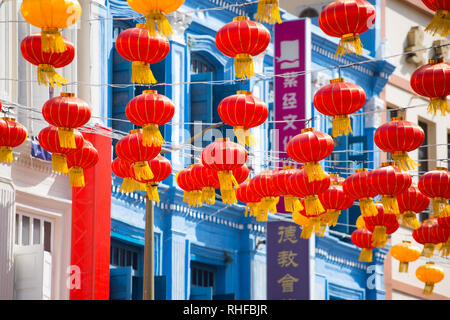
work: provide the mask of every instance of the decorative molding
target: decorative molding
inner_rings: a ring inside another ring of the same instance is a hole
[[[316,247],[316,248],[315,252],[317,257],[322,257],[326,260],[334,264],[340,264],[353,268],[355,268],[366,271],[367,269],[367,265],[354,260],[351,260],[336,256],[330,253],[323,249],[319,248]]]
[[[186,45],[185,36],[185,32],[192,22],[193,18],[189,15],[185,13],[178,11],[176,11],[168,15],[168,19],[173,29],[173,34],[170,39],[170,40],[175,41],[181,44]]]

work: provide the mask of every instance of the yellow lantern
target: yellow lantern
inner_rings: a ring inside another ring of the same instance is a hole
[[[439,282],[443,279],[445,275],[443,270],[441,266],[436,265],[432,262],[427,262],[426,264],[419,267],[416,271],[416,277],[421,281],[425,283],[425,286],[423,292],[424,294],[428,295],[432,294],[435,284]]]
[[[42,52],[53,52],[60,53],[66,51],[66,45],[61,35],[60,30],[68,27],[74,24],[80,19],[82,12],[81,6],[77,0],[23,0],[21,7],[21,13],[25,20],[30,24],[41,29],[42,47]]]
[[[168,37],[172,35],[173,31],[171,26],[166,16],[168,14],[177,10],[186,0],[127,0],[128,4],[133,10],[146,16],[146,26],[149,31],[151,36],[155,35],[157,30],[164,35]]]
[[[414,245],[409,241],[403,241],[402,243],[394,245],[390,250],[391,256],[400,262],[399,267],[399,272],[408,273],[408,267],[409,263],[417,260],[421,256],[421,252],[420,248]]]

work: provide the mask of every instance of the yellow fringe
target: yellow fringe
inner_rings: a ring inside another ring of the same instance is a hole
[[[433,198],[432,201],[433,212],[435,217],[444,217],[446,216],[446,212],[447,200],[444,198],[436,197],[438,198]]]
[[[63,148],[76,149],[76,145],[75,138],[73,131],[73,129],[65,128],[58,128],[58,134],[60,146]]]
[[[302,228],[302,232],[300,236],[303,239],[309,239],[311,236],[313,232],[320,232],[321,230],[321,223],[320,218],[314,217],[315,218],[310,218],[307,225]]]
[[[361,229],[366,228],[365,222],[363,216],[359,216],[357,219],[356,223],[357,229]]]
[[[256,145],[256,141],[255,137],[251,134],[249,129],[245,129],[244,127],[235,127],[233,130],[235,135],[236,135],[239,145],[240,144],[243,146],[252,146]]]
[[[306,215],[309,216],[313,216],[311,217],[318,216],[325,211],[317,195],[311,195],[313,196],[308,196],[304,199]]]
[[[359,200],[360,208],[361,213],[363,217],[374,216],[378,215],[378,211],[372,199],[373,198],[364,198]]]
[[[202,207],[202,192],[199,190],[195,190],[187,193],[187,198],[185,202],[187,202],[190,207]]]
[[[408,273],[408,268],[409,264],[408,262],[404,262],[400,261],[399,268],[399,273]]]
[[[416,213],[412,211],[407,211],[400,215],[402,223],[406,224],[405,225],[410,227],[414,229],[418,229],[420,227],[420,223],[417,218]]]
[[[66,51],[67,47],[62,36],[60,32],[57,28],[53,28],[55,29],[43,29],[41,32],[41,48],[42,52],[62,53]]]
[[[377,248],[384,248],[388,239],[388,235],[386,233],[386,227],[384,226],[375,226],[372,236],[372,246],[373,246]]]
[[[253,60],[251,55],[244,53],[236,55],[234,62],[235,68],[236,77],[241,78],[250,78],[254,76],[254,65]]]
[[[423,291],[423,294],[427,295],[431,295],[433,293],[434,287],[434,283],[426,283]]]
[[[443,243],[442,242],[441,251],[441,256],[444,257],[448,257],[450,254],[450,238],[447,242]]]
[[[61,173],[65,175],[69,174],[68,173],[67,159],[65,155],[61,154],[54,153],[53,155],[52,153],[52,167],[53,171],[57,173]]]
[[[158,190],[156,185],[147,184],[146,187],[146,192],[149,200],[158,202],[158,203],[160,202]]]
[[[156,31],[167,37],[169,37],[173,34],[173,30],[166,16],[162,10],[150,10],[146,16],[146,27],[149,32],[151,37],[153,37],[156,35]]]
[[[320,223],[319,228],[320,229],[315,231],[317,237],[323,237],[327,227],[327,220],[321,220]]]
[[[164,140],[157,124],[149,124],[143,127],[143,145],[146,146],[154,146],[158,147],[163,145],[165,141]]]
[[[309,182],[318,181],[325,179],[326,176],[323,170],[318,162],[307,162],[303,167],[307,174]]]
[[[326,214],[327,216],[328,224],[331,228],[331,226],[335,227],[339,218],[341,211],[342,210],[328,210]]]
[[[342,115],[344,116],[337,116],[333,118],[332,133],[333,137],[335,138],[343,134],[343,135],[347,136],[349,134],[353,134],[352,128],[351,125],[351,119],[346,115]]]
[[[421,256],[428,257],[426,258],[431,258],[433,255],[435,249],[435,245],[433,244],[425,244],[423,249],[421,253]]]
[[[141,84],[156,84],[157,82],[150,68],[149,64],[139,61],[134,61],[132,64],[132,73],[131,82]]]
[[[286,195],[285,197],[284,195],[284,202],[285,210],[288,212],[298,212],[304,210],[304,208],[302,204],[298,198],[293,196]]]
[[[13,159],[13,156],[12,147],[2,146],[0,146],[0,163],[12,163]]]
[[[359,261],[366,262],[372,262],[372,249],[367,249],[363,248],[361,252],[359,257]]]
[[[396,214],[396,215],[400,214],[400,213],[397,200],[395,196],[390,196],[382,195],[381,197],[381,201],[383,205],[385,215],[386,214]]]
[[[446,10],[437,10],[432,20],[428,26],[426,27],[425,31],[432,33],[434,37],[437,33],[438,34],[443,37],[447,37],[450,33],[450,13]]]
[[[154,178],[154,176],[149,165],[148,165],[147,161],[142,161],[138,162],[133,163],[134,174],[135,173],[136,180],[144,181],[145,180],[150,180]]]
[[[235,204],[238,202],[236,197],[236,193],[234,189],[230,190],[224,190],[220,189],[222,198],[222,202],[226,204]]]
[[[202,202],[207,204],[214,205],[215,203],[215,189],[211,187],[204,187],[202,190]]]
[[[259,203],[247,203],[245,215],[245,217],[256,217],[257,215],[257,211]]]
[[[57,73],[52,65],[42,64],[41,63],[38,67],[37,72],[37,76],[38,84],[47,86],[50,85],[54,88],[55,84],[60,87],[68,82],[67,81],[64,77],[63,77]]]
[[[361,55],[363,54],[362,43],[358,35],[350,34],[348,35],[344,35],[341,39],[338,46],[335,56],[335,58],[344,54],[349,53],[354,53],[357,55]]]
[[[69,184],[73,187],[84,187],[85,185],[84,173],[82,168],[78,167],[73,167],[69,169]]]
[[[432,98],[430,99],[430,103],[428,106],[428,110],[427,108],[428,113],[432,114],[436,116],[438,110],[440,110],[442,115],[443,116],[444,116],[448,113],[450,113],[450,105],[448,104],[447,97],[444,97],[440,98]]]
[[[279,6],[279,1],[277,0],[259,0],[256,17],[256,21],[263,22],[270,24],[274,24],[277,23],[281,24],[282,22],[280,15]]]
[[[226,203],[227,204],[233,204],[237,203],[236,195],[235,192],[235,188],[239,188],[239,185],[231,171],[219,171],[218,174],[219,181],[220,185],[220,189],[222,198],[222,202]]]
[[[420,164],[412,160],[406,152],[401,152],[403,153],[393,153],[392,156],[393,160],[394,160],[396,165],[400,170],[405,171],[411,170],[415,170]]]
[[[120,192],[125,193],[131,193],[135,191],[135,190],[139,188],[137,184],[139,183],[137,182],[131,178],[124,178],[121,186],[119,190]]]

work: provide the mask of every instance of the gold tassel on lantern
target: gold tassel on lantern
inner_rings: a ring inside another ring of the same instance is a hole
[[[324,209],[317,195],[314,195],[310,196],[306,196],[304,200],[305,206],[306,215],[309,216],[317,216],[324,212]]]
[[[53,153],[51,158],[52,160],[52,167],[53,171],[57,173],[61,173],[65,175],[68,173],[68,169],[66,156],[62,154]]]
[[[249,129],[245,129],[244,127],[235,127],[233,130],[235,135],[236,135],[239,145],[240,144],[243,146],[247,145],[248,146],[252,146],[256,145],[256,141],[254,137],[250,132]]]
[[[12,163],[13,159],[13,156],[12,147],[2,146],[0,146],[0,163]]]
[[[137,182],[131,178],[124,178],[121,186],[119,190],[120,192],[125,193],[130,193],[134,192],[137,188],[139,188],[137,184],[139,183]]]
[[[400,261],[399,266],[399,273],[408,273],[408,268],[409,264],[408,262],[404,262]]]
[[[339,218],[341,211],[342,210],[328,210],[326,214],[327,216],[328,224],[331,228],[331,226],[335,227]]]
[[[433,198],[432,201],[433,213],[435,217],[445,217],[446,213],[446,210],[447,202],[445,198],[435,197],[437,198]]]
[[[54,88],[55,84],[60,87],[68,82],[67,81],[67,80],[55,71],[55,69],[52,65],[44,64],[40,64],[38,67],[37,72],[37,76],[38,84],[47,86],[50,85]]]
[[[244,54],[240,54],[236,55],[234,62],[236,77],[241,78],[250,78],[255,75],[254,74],[254,65],[252,57],[250,54],[242,53]]]
[[[315,232],[317,237],[323,237],[327,227],[328,223],[328,222],[326,218],[322,218],[321,220],[320,218],[320,223],[319,230],[316,230]]]
[[[183,201],[183,202],[188,203],[188,206],[198,207],[202,207],[202,192],[199,190],[196,190],[192,191],[184,192]]]
[[[335,138],[343,134],[346,136],[349,134],[353,134],[353,132],[351,126],[351,120],[348,115],[338,115],[333,118],[332,133],[333,137]]]
[[[427,110],[427,112],[436,116],[438,110],[440,110],[442,115],[443,116],[444,116],[448,113],[450,113],[450,105],[449,105],[446,97],[441,97],[443,98],[432,98],[430,99],[430,103]]]
[[[132,64],[132,73],[131,82],[141,84],[156,84],[157,82],[150,68],[150,64],[140,61],[134,61]]]
[[[280,198],[276,197],[264,197],[260,202],[258,206],[259,211],[262,216],[263,221],[267,221],[268,214],[269,212],[273,213],[277,213],[277,208],[276,206]]]
[[[361,55],[363,54],[362,43],[358,35],[354,34],[345,34],[341,39],[339,43],[338,48],[335,55],[335,58],[344,54],[349,53],[354,53],[357,55]]]
[[[375,226],[372,236],[372,246],[373,246],[377,248],[384,248],[388,239],[388,235],[386,233],[386,227],[384,226]]]
[[[321,222],[319,217],[313,217],[309,218],[308,224],[302,228],[302,232],[300,236],[303,239],[309,239],[311,236],[313,232],[320,232],[321,230]]]
[[[421,165],[412,160],[406,152],[396,152],[392,154],[392,158],[399,169],[404,171],[413,170],[417,168],[417,167]]]
[[[147,184],[146,187],[146,192],[149,200],[158,202],[158,203],[160,202],[159,195],[157,187],[157,184],[153,185],[151,184]]]
[[[69,128],[58,128],[58,133],[59,141],[61,148],[76,149],[76,145],[74,133],[73,134],[73,129]]]
[[[391,196],[383,195],[381,197],[381,201],[383,205],[384,211],[387,214],[394,214],[398,215],[400,213],[397,200],[395,196]]]
[[[372,249],[367,249],[363,248],[361,252],[359,257],[359,261],[366,262],[372,262]]]
[[[43,28],[41,32],[41,44],[42,52],[49,53],[62,53],[66,51],[67,47],[61,34],[58,28]]]
[[[423,249],[421,253],[421,256],[428,257],[426,258],[431,258],[433,255],[435,249],[435,245],[430,243],[426,243],[428,244],[425,244]]]
[[[437,10],[432,20],[428,26],[426,27],[425,31],[432,33],[434,37],[437,33],[438,34],[443,37],[447,37],[450,33],[450,14],[448,10]]]
[[[420,223],[417,218],[416,213],[412,211],[407,211],[400,215],[400,216],[403,223],[410,227],[414,229],[418,229],[420,227]]]
[[[357,229],[361,229],[366,228],[365,222],[363,216],[359,216],[356,221],[356,225]]]
[[[258,205],[260,204],[256,203],[247,203],[246,207],[245,216],[246,217],[256,217],[257,215]]]
[[[220,185],[220,189],[222,198],[222,201],[227,204],[233,204],[237,203],[237,200],[235,192],[235,188],[239,188],[239,185],[231,171],[219,171],[218,174],[219,181]]]
[[[361,213],[363,217],[374,216],[378,215],[378,211],[372,199],[373,198],[362,198],[364,199],[359,199],[360,209]]]
[[[146,146],[156,146],[158,147],[163,145],[165,141],[164,140],[157,124],[149,124],[143,127],[143,145]]]
[[[138,161],[140,162],[135,162],[133,165],[134,172],[135,174],[135,178],[142,181],[145,180],[150,180],[154,178],[154,176],[147,162],[148,161]]]
[[[284,202],[285,210],[288,212],[298,212],[303,210],[304,208],[302,204],[298,198],[293,196],[286,195],[285,197],[284,195]]]
[[[256,16],[256,21],[268,23],[269,24],[282,23],[281,16],[280,18],[279,4],[279,0],[259,0]]]
[[[435,284],[433,283],[426,283],[423,291],[423,294],[427,295],[431,295],[433,293],[434,287]]]
[[[202,190],[202,202],[207,204],[214,205],[215,203],[215,189],[211,187],[204,187]]]
[[[322,168],[319,163],[320,162],[307,162],[303,167],[307,174],[309,182],[315,181],[319,181],[325,179],[326,176]]]
[[[156,36],[156,31],[157,31],[167,37],[169,37],[173,34],[173,30],[166,16],[162,10],[160,10],[154,9],[156,10],[151,10],[146,16],[146,27],[152,37]]]
[[[73,167],[69,169],[69,184],[73,187],[84,187],[85,185],[84,173],[82,168],[78,167]]]

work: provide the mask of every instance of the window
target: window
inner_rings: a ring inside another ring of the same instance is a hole
[[[447,162],[447,166],[449,171],[450,169],[450,132],[448,132],[447,137],[447,156],[448,154],[447,159],[448,159]]]
[[[422,121],[419,121],[418,124],[422,129],[425,133],[425,138],[421,146],[418,151],[419,161],[420,166],[419,167],[419,175],[423,174],[428,171],[428,160],[429,158],[428,147],[422,147],[429,144],[428,133],[428,124]]]
[[[112,242],[110,248],[111,252],[110,257],[110,264],[113,266],[123,267],[127,266],[131,266],[133,270],[138,270],[139,268],[138,262],[139,258],[139,253],[137,249],[135,250],[131,248],[126,248]]]
[[[215,279],[215,271],[214,267],[209,266],[205,264],[195,263],[197,262],[191,262],[191,284],[192,286],[201,287],[213,287],[214,289]]]
[[[44,251],[52,252],[52,231],[53,225],[52,221],[48,220],[44,218],[26,214],[18,213],[17,212],[15,220],[15,244],[20,246],[43,245]]]
[[[309,18],[314,18],[319,16],[319,14],[316,9],[311,8],[307,8],[300,13],[299,17],[302,18],[308,17]]]

